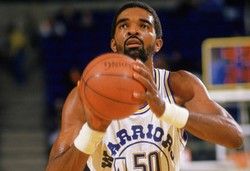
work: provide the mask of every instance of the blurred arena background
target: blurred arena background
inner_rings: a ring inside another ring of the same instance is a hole
[[[44,170],[48,157],[48,153],[59,129],[61,108],[68,93],[75,84],[87,63],[96,56],[109,50],[110,32],[112,19],[115,11],[123,1],[113,0],[87,0],[61,1],[57,0],[16,1],[0,0],[0,131],[0,171],[40,171]],[[246,43],[244,65],[235,64],[235,66],[243,66],[246,71],[243,82],[236,76],[232,87],[223,86],[228,82],[219,82],[220,88],[216,87],[217,82],[205,80],[221,72],[210,72],[214,66],[208,59],[212,58],[213,53],[217,53],[219,47],[215,44],[203,46],[204,40],[211,38],[220,38],[247,37],[250,33],[250,2],[241,0],[153,0],[147,2],[156,9],[162,22],[165,42],[162,50],[155,58],[155,66],[175,70],[183,69],[193,72],[205,82],[209,88],[211,97],[223,105],[232,113],[234,118],[241,124],[244,130],[245,139],[244,146],[240,149],[232,150],[226,149],[220,146],[204,142],[190,135],[188,144],[182,160],[182,171],[214,171],[225,170],[229,171],[250,170],[250,87],[248,83],[250,83],[250,42]],[[209,50],[215,46],[215,50],[208,56]],[[229,45],[232,50],[234,45]]]

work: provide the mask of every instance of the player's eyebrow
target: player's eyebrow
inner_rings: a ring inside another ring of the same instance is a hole
[[[130,20],[127,18],[123,18],[119,19],[116,23],[116,26],[123,22]]]
[[[154,24],[149,21],[150,20],[145,19],[140,19],[140,21],[144,22],[152,26]]]
[[[116,23],[116,26],[123,22],[130,20],[127,18],[123,18],[119,19]],[[150,21],[146,19],[140,18],[139,20],[142,22],[144,22],[152,26],[153,25]]]

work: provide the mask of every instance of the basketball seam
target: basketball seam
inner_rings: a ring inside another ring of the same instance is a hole
[[[93,68],[98,64],[106,60],[108,60],[106,58],[104,59],[103,59],[99,61],[98,60],[95,64],[94,62],[96,61],[93,61],[92,65],[94,65],[90,67],[92,68],[90,68],[86,71],[87,72],[83,74],[83,77],[87,75],[92,69]],[[116,58],[121,58],[117,56],[111,56],[109,57],[108,58],[109,59]],[[126,58],[128,58],[127,56]],[[97,57],[96,59],[98,59]],[[125,57],[125,56],[124,55],[124,57]]]
[[[87,84],[88,80],[96,76],[91,76],[93,77],[89,77],[86,81],[84,80],[83,79],[85,86],[85,87],[87,87],[93,91],[95,93],[107,99],[114,101],[118,103],[122,103],[130,105],[138,105],[138,103],[132,103],[116,100],[118,99],[114,99],[106,96],[97,91],[92,88]],[[107,74],[101,74],[97,76],[108,76],[121,77],[121,76],[135,81],[137,81],[132,78],[133,77],[121,75]],[[85,90],[86,88],[84,90],[84,94],[85,94]]]

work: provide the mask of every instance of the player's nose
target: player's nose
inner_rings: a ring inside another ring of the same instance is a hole
[[[131,25],[128,29],[128,33],[129,37],[131,35],[139,35],[139,30],[137,26],[135,25]]]

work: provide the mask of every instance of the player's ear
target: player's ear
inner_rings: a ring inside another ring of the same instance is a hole
[[[110,46],[113,52],[117,52],[117,50],[116,43],[114,39],[111,39],[111,41]]]
[[[163,45],[163,41],[162,38],[157,38],[156,41],[154,50],[156,51],[154,52],[159,52]]]

